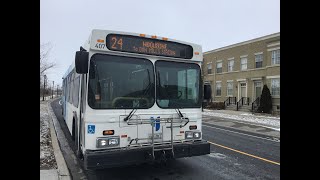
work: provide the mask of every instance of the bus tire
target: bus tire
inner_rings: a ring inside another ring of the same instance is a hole
[[[75,149],[77,157],[79,157],[79,159],[83,159],[83,155],[81,151],[80,146],[78,134],[79,134],[78,131],[78,125],[76,120],[75,119],[74,117],[73,119],[73,127],[72,125],[73,129],[73,134],[72,138],[75,144]]]
[[[75,120],[73,117],[72,126],[72,132],[71,137],[72,135],[72,139],[75,143],[75,138],[76,140],[75,135]]]

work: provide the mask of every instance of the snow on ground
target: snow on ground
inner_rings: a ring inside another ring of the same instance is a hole
[[[247,113],[242,113],[238,111],[234,111],[220,110],[212,110],[204,109],[203,115],[209,116],[218,117],[236,120],[238,121],[242,121],[250,123],[257,124],[270,128],[271,128],[275,130],[280,131],[280,117],[276,117],[256,115]]]
[[[49,127],[49,122],[50,118],[47,110],[47,101],[40,101],[40,169],[53,169],[53,168],[57,169],[57,165],[55,159],[52,145],[50,131]]]
[[[269,115],[270,116],[264,115],[260,116],[256,114],[254,115],[255,114],[244,113],[239,115],[247,116],[251,116],[259,118],[263,118],[276,119],[280,120],[280,117],[271,116]]]

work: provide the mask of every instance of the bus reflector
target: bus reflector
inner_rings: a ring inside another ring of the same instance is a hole
[[[193,54],[198,55],[199,55],[199,52],[196,52]]]
[[[102,43],[104,43],[104,40],[102,39],[98,39],[97,42]]]
[[[156,39],[158,37],[154,35],[155,36],[152,36],[150,37]]]
[[[126,138],[128,136],[126,135],[121,135],[121,138]]]
[[[103,130],[103,135],[114,135],[114,130],[105,130],[104,132]]]
[[[167,41],[169,39],[164,37],[161,39]]]
[[[184,133],[184,131],[180,131],[180,133]]]
[[[197,125],[190,125],[189,128],[190,130],[197,129]]]
[[[140,34],[141,37],[145,37],[145,34]]]

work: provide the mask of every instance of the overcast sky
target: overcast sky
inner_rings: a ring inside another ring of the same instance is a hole
[[[62,77],[74,59],[75,53],[88,37],[92,29],[104,29],[148,34],[171,38],[202,45],[203,52],[244,41],[278,32],[280,32],[280,0],[170,0],[160,0],[156,1],[148,0],[118,0],[114,1],[102,0],[40,0],[40,43],[50,43],[54,46],[50,53],[50,60],[56,62],[58,66],[54,69],[48,72],[48,78],[61,86],[62,81]]]

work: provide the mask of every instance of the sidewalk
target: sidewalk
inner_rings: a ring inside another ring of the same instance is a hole
[[[60,179],[70,180],[70,176],[64,159],[61,152],[56,135],[52,120],[52,114],[48,109],[48,105],[49,107],[51,100],[48,96],[44,102],[41,97],[40,102],[40,179],[43,180],[62,180]]]
[[[203,114],[202,112],[203,118],[203,123],[211,124],[214,125],[231,129],[243,131],[268,136],[274,137],[280,139],[280,117],[270,116],[272,115],[258,114],[254,114],[247,112],[240,111],[224,110],[214,110],[204,109]]]
[[[224,110],[212,110],[204,109],[203,115],[205,116],[209,116],[216,117],[224,118],[232,120],[239,122],[243,122],[252,124],[257,125],[265,126],[280,131],[280,117],[274,117],[276,116],[258,114],[258,115],[247,112],[240,111]]]

